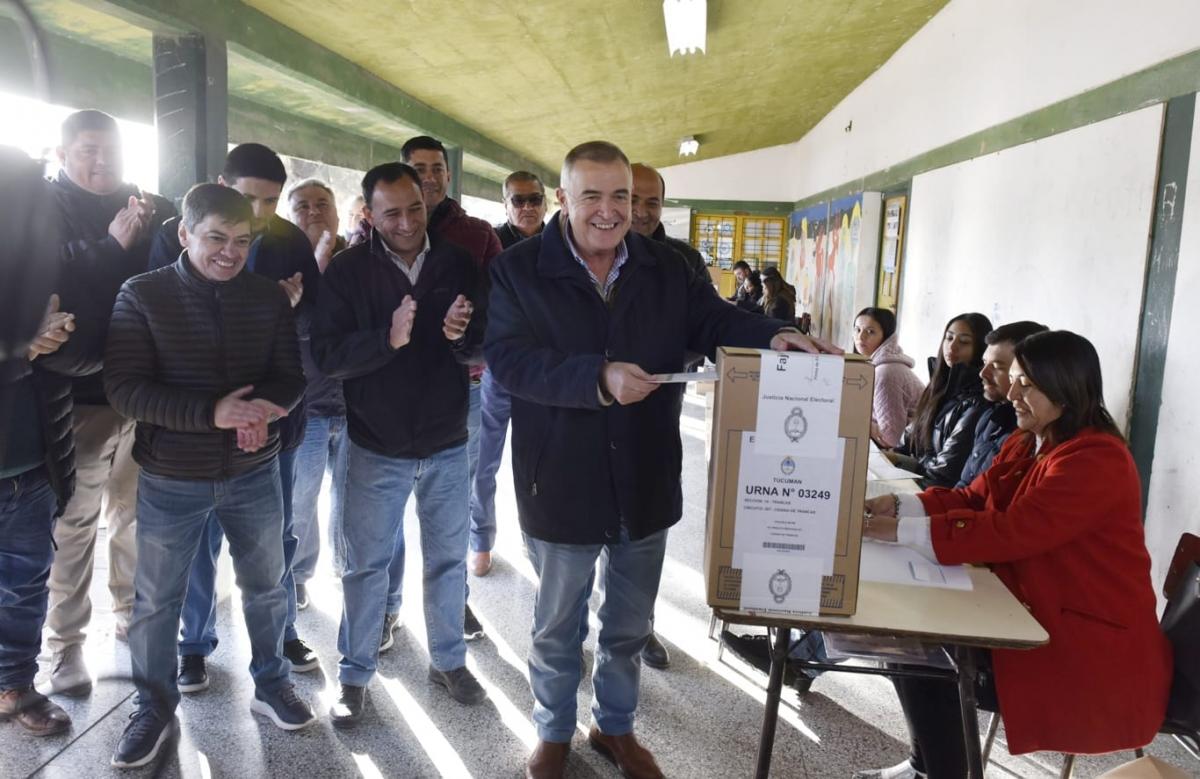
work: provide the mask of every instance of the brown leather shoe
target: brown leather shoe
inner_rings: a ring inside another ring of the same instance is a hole
[[[477,577],[481,577],[485,576],[491,571],[493,564],[491,552],[470,552],[468,565],[472,574]]]
[[[613,762],[625,779],[663,779],[663,774],[657,765],[652,753],[638,743],[633,733],[616,736],[607,735],[600,732],[597,726],[593,725],[589,731],[588,742],[599,753]]]
[[[525,775],[526,779],[563,779],[570,749],[570,743],[539,741],[535,749],[527,760]]]
[[[0,722],[14,719],[34,736],[50,736],[62,733],[69,729],[71,722],[65,711],[30,686],[22,688],[0,691]]]

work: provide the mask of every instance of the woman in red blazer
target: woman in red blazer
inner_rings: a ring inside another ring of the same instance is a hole
[[[987,564],[1050,634],[1048,645],[1032,650],[994,650],[989,654],[993,671],[981,678],[993,683],[1012,755],[1045,749],[1070,753],[1099,753],[1141,747],[1154,738],[1164,718],[1172,670],[1171,648],[1160,630],[1143,533],[1139,477],[1126,443],[1104,407],[1099,359],[1089,341],[1068,331],[1032,335],[1016,346],[1010,394],[1020,429],[1005,444],[990,469],[964,489],[931,488],[917,496],[885,496],[868,501],[864,535],[877,541],[909,543],[945,564]],[[952,684],[925,680],[896,681],[914,744],[909,762],[861,776],[959,778],[967,774],[957,695]]]

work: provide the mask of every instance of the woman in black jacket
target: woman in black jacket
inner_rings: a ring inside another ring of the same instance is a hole
[[[992,329],[991,320],[979,313],[966,313],[954,317],[946,325],[930,382],[920,397],[913,419],[895,450],[903,467],[913,468],[922,475],[924,486],[954,486],[972,449],[976,424],[985,407],[979,375],[986,336]]]

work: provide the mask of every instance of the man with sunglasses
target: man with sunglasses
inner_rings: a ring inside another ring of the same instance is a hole
[[[485,370],[480,381],[480,418],[477,460],[472,483],[470,509],[470,548],[468,568],[476,577],[490,573],[497,526],[495,508],[496,476],[502,460],[511,408],[509,395],[494,379],[490,372]],[[543,183],[536,175],[527,171],[515,171],[506,178],[502,189],[508,221],[494,228],[504,250],[542,231],[547,208]]]
[[[527,171],[515,171],[508,176],[504,183],[503,190],[507,221],[502,225],[496,226],[495,231],[504,250],[517,243],[542,231],[547,210],[543,183],[536,175]]]

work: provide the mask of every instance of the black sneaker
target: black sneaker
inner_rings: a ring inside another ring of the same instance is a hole
[[[110,761],[113,767],[122,768],[133,768],[143,766],[154,760],[162,746],[173,732],[173,718],[163,719],[152,709],[138,709],[130,716],[130,720]]]
[[[400,616],[398,612],[395,614],[386,614],[383,626],[379,651],[380,655],[392,647],[394,643],[394,637],[393,633],[400,621]]]
[[[365,687],[342,684],[337,702],[330,708],[330,718],[334,727],[340,729],[348,729],[353,727],[362,719],[365,699]]]
[[[770,671],[771,657],[771,642],[769,636],[760,634],[748,634],[736,635],[728,631],[722,631],[721,640],[727,648],[741,660],[768,675]],[[785,663],[783,683],[791,685],[795,683],[797,674],[791,663]]]
[[[205,690],[209,687],[209,678],[206,668],[206,657],[199,655],[185,655],[181,657],[180,670],[177,680],[178,690],[183,693],[193,693]]]
[[[466,605],[464,611],[463,635],[465,641],[471,641],[480,639],[484,637],[484,629],[473,613],[469,605]]]
[[[431,665],[428,674],[430,680],[445,687],[453,699],[462,704],[473,705],[483,702],[487,697],[487,693],[471,673],[465,666],[445,672],[438,670]]]
[[[306,610],[309,606],[309,599],[305,584],[297,582],[295,585],[296,607],[298,611]]]
[[[266,716],[273,721],[275,725],[284,730],[299,730],[316,722],[316,718],[310,706],[298,697],[292,683],[284,683],[278,690],[269,693],[257,688],[250,707],[252,712]]]
[[[643,663],[652,668],[661,670],[669,667],[670,663],[670,656],[668,650],[661,642],[655,633],[652,632],[641,652],[641,658]]]
[[[317,655],[302,639],[297,638],[292,640],[285,641],[283,645],[283,655],[291,662],[293,672],[306,672],[311,671],[319,667],[319,659]]]

